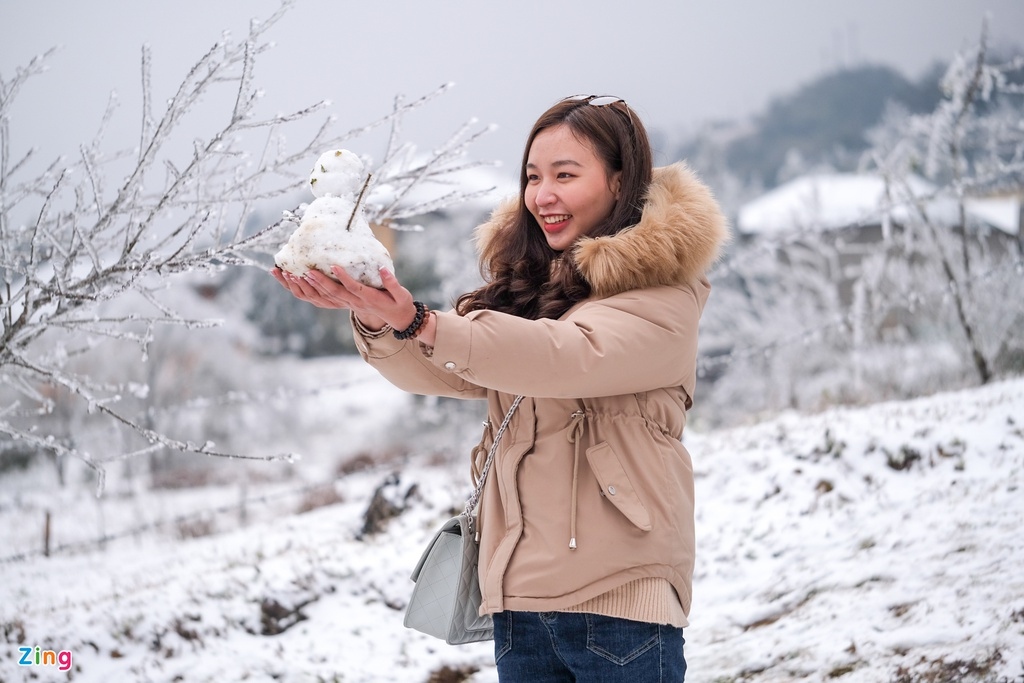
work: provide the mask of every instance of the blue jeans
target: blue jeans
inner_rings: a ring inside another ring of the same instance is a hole
[[[683,683],[686,671],[683,632],[681,628],[584,613],[506,611],[494,614],[495,656],[499,680],[506,683]]]

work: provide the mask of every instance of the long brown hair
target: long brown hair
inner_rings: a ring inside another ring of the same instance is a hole
[[[587,236],[596,237],[612,235],[639,222],[653,171],[652,154],[647,134],[639,118],[624,101],[613,98],[611,104],[592,104],[595,98],[569,98],[559,102],[547,110],[535,123],[526,141],[521,167],[519,200],[511,221],[494,235],[481,255],[481,271],[486,284],[475,291],[462,295],[456,302],[456,311],[461,315],[480,309],[496,310],[531,319],[558,318],[573,305],[590,295],[590,285],[575,266],[572,246],[560,253],[549,247],[542,230],[526,206],[524,197],[527,185],[526,165],[533,142],[541,130],[564,124],[580,141],[589,143],[605,165],[607,174],[621,172],[619,199],[606,221],[593,229]]]

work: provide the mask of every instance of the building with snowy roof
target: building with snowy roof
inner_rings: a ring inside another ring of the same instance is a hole
[[[847,304],[852,300],[851,286],[861,274],[861,263],[868,255],[878,252],[880,243],[891,242],[910,225],[931,225],[937,232],[959,234],[963,222],[983,249],[1007,250],[1021,248],[1022,196],[1009,194],[996,197],[972,197],[964,200],[962,214],[960,201],[920,177],[910,176],[898,184],[890,184],[879,174],[819,173],[799,177],[779,186],[741,207],[737,219],[737,229],[742,242],[767,241],[775,245],[783,262],[792,261],[796,251],[803,251],[802,260],[807,261],[807,251],[814,252],[827,276],[839,286],[841,299]]]
[[[890,185],[878,174],[824,173],[803,176],[779,186],[740,208],[737,228],[743,236],[778,236],[804,232],[834,231],[875,226],[886,228],[920,219],[921,209],[939,227],[949,228],[960,225],[959,206],[954,198],[940,193],[934,185],[917,176],[910,176],[905,185]],[[969,229],[994,230],[1016,237],[1020,232],[1022,203],[1020,196],[1007,195],[999,197],[968,198],[965,203]]]

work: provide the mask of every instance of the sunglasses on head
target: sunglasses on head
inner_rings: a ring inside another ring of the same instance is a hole
[[[608,106],[620,102],[626,105],[625,100],[619,97],[607,95],[575,95],[562,99],[566,102],[580,102],[595,106]]]
[[[628,119],[630,131],[630,136],[634,137],[636,133],[631,109],[623,98],[609,95],[585,95],[581,94],[564,98],[561,102],[577,102],[597,107],[601,107],[610,106],[621,103],[622,107],[613,107],[613,110],[625,113]]]

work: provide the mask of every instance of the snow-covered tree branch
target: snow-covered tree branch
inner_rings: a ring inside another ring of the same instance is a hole
[[[128,343],[135,356],[118,358],[124,364],[147,360],[154,338],[168,327],[196,331],[220,321],[182,308],[165,297],[171,278],[241,266],[267,267],[264,256],[276,250],[291,225],[290,217],[254,232],[251,219],[272,202],[282,203],[306,182],[309,167],[321,152],[389,124],[392,135],[382,161],[371,168],[376,182],[367,202],[367,215],[375,222],[395,221],[460,202],[475,194],[453,185],[439,196],[412,201],[412,189],[433,183],[451,183],[453,173],[477,164],[466,159],[467,148],[489,128],[476,129],[473,121],[459,128],[445,144],[421,158],[400,137],[402,119],[446,92],[450,84],[408,102],[399,96],[390,110],[372,122],[337,135],[327,100],[281,113],[266,114],[261,107],[263,93],[257,86],[257,58],[272,46],[266,36],[292,5],[287,1],[265,21],[253,20],[243,40],[236,41],[227,33],[193,64],[163,108],[158,105],[151,78],[152,53],[143,46],[141,60],[142,105],[137,148],[111,149],[105,135],[115,123],[119,100],[113,95],[94,138],[74,151],[33,170],[38,154],[33,149],[14,159],[12,141],[17,135],[16,97],[27,80],[42,77],[53,51],[36,58],[7,79],[0,73],[0,377],[0,434],[63,457],[77,457],[102,475],[103,463],[157,448],[231,457],[284,460],[289,455],[245,455],[220,451],[211,443],[179,439],[154,427],[134,398],[146,397],[148,385],[120,378],[96,378],[76,359],[97,354],[114,342],[120,354]],[[46,419],[61,401],[74,401],[116,426],[141,436],[147,445],[100,456],[77,445],[72,435],[48,428]],[[219,120],[196,114],[213,103],[223,107]],[[300,142],[285,137],[297,130]]]

